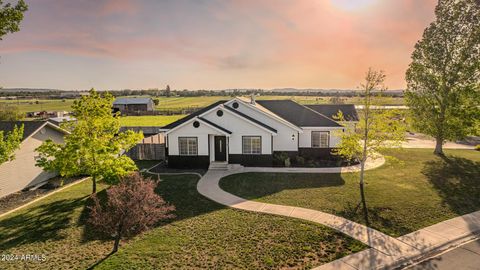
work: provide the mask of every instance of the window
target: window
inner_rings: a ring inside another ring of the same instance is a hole
[[[311,134],[311,140],[312,148],[328,148],[329,146],[329,132],[327,131],[312,131]]]
[[[242,139],[242,150],[243,154],[261,154],[261,137],[259,136],[244,136]]]
[[[198,141],[196,137],[180,137],[178,138],[179,142],[179,153],[180,155],[189,156],[193,156],[198,154]]]

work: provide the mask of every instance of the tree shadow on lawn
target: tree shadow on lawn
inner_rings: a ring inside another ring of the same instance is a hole
[[[446,156],[442,158],[426,162],[422,172],[429,180],[438,192],[446,206],[453,210],[457,214],[461,215],[480,210],[480,162],[473,161],[468,159],[454,156]]]
[[[239,175],[232,175],[225,178],[220,181],[220,187],[225,190],[246,199],[254,200],[272,195],[287,190],[324,188],[345,186],[345,181],[340,173],[318,174],[297,174],[293,173],[289,174],[283,173],[246,173]],[[411,232],[409,228],[400,224],[391,218],[388,213],[393,210],[386,206],[370,206],[368,202],[369,196],[367,180],[366,185],[366,193],[367,219],[365,216],[365,210],[362,204],[359,185],[357,183],[355,190],[349,192],[354,196],[337,199],[336,197],[331,198],[340,206],[336,208],[331,208],[327,206],[314,208],[318,210],[340,216],[358,223],[364,224],[393,236],[399,235]],[[305,191],[305,196],[301,199],[307,201],[315,200],[315,197],[310,195]],[[292,206],[309,207],[308,205],[301,205],[296,204]],[[287,200],[286,202],[282,204],[288,204]]]
[[[43,242],[49,240],[60,240],[67,237],[60,232],[69,227],[74,217],[73,212],[85,203],[85,197],[68,200],[65,199],[46,204],[42,204],[28,210],[20,215],[15,215],[0,221],[0,232],[2,232],[2,236],[0,240],[0,250],[5,250],[22,245],[38,242]]]
[[[174,205],[176,209],[174,212],[175,218],[162,221],[157,224],[156,227],[160,227],[170,223],[198,216],[222,209],[226,208],[226,207],[210,200],[198,193],[196,187],[199,179],[198,176],[183,175],[179,176],[161,176],[161,180],[156,188],[156,192],[168,203]],[[90,212],[88,206],[92,205],[93,201],[89,198],[82,212],[80,219],[81,224],[85,225],[82,234],[82,242],[86,242],[96,240],[109,241],[113,241],[113,237],[98,232],[87,222]],[[97,194],[102,203],[105,202],[107,197],[105,189]]]

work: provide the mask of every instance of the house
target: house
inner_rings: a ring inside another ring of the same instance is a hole
[[[34,150],[45,141],[50,139],[58,143],[64,143],[64,135],[69,133],[59,127],[47,121],[18,121],[12,122],[8,121],[0,121],[0,131],[9,132],[13,130],[15,126],[24,126],[24,130],[23,139],[21,143],[20,148],[15,151],[15,159],[2,164],[0,164],[0,198],[7,195],[24,189],[41,185],[56,175],[55,173],[47,172],[36,166],[35,167],[37,153]]]
[[[153,98],[116,98],[114,102],[113,103],[113,110],[116,111],[120,111],[121,113],[132,112],[137,112],[154,111],[154,103],[152,99]]]
[[[331,157],[331,150],[336,147],[340,139],[337,133],[345,131],[346,127],[331,118],[307,106],[302,105],[290,100],[265,100],[257,101],[252,97],[251,99],[237,98],[217,102],[164,127],[166,143],[168,163],[170,167],[207,167],[212,163],[219,163],[241,164],[245,166],[272,166],[274,153],[284,152],[292,157],[297,156],[320,159],[327,159]],[[333,106],[330,110],[337,110]]]
[[[341,111],[343,115],[344,121],[337,121],[346,126],[352,130],[355,130],[357,123],[358,125],[359,118],[355,105],[351,104],[316,104],[314,105],[305,105],[308,107],[323,115],[335,120],[339,120],[337,118],[339,111]]]

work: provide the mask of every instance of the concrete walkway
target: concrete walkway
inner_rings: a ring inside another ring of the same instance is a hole
[[[474,233],[480,229],[480,211],[469,215],[440,223],[398,238],[394,238],[373,229],[338,216],[315,210],[298,207],[271,204],[247,200],[222,190],[219,186],[219,180],[228,175],[251,172],[294,173],[335,173],[359,171],[359,166],[328,168],[261,168],[236,166],[231,168],[227,171],[215,170],[210,170],[198,181],[197,188],[199,193],[208,198],[219,203],[233,208],[250,211],[277,215],[301,219],[321,224],[339,231],[370,246],[371,248],[316,268],[320,270],[333,269],[373,269],[390,268],[420,257],[434,249],[450,247],[469,237],[474,237]],[[371,169],[379,167],[386,161],[382,157],[376,160],[369,160],[365,169]]]

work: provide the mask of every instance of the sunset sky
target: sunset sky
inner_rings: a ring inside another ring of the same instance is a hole
[[[404,74],[416,41],[421,38],[424,29],[434,18],[435,0],[180,0],[27,0],[29,7],[19,33],[8,34],[0,44],[0,85],[7,88],[16,87],[69,89],[87,89],[93,87],[101,90],[163,88],[168,84],[174,89],[277,88],[285,87],[353,89],[359,84],[368,66],[385,70],[389,89],[405,88]]]

